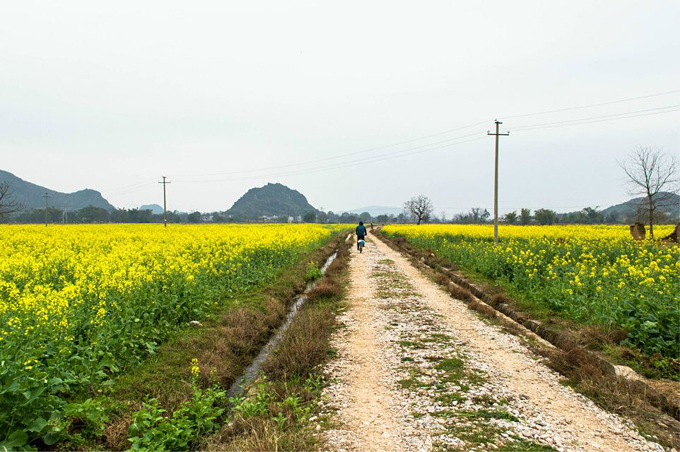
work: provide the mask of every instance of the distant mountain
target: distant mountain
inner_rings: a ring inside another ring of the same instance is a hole
[[[274,184],[269,183],[263,187],[249,189],[239,200],[237,200],[234,204],[226,213],[233,216],[249,217],[251,218],[265,216],[303,216],[310,211],[316,213],[319,211],[309,203],[304,195],[297,191],[278,183]]]
[[[153,214],[161,214],[164,212],[163,207],[157,204],[146,204],[148,205],[143,205],[138,208],[140,210],[151,210]]]
[[[91,189],[86,189],[71,193],[62,193],[25,181],[11,173],[0,170],[0,183],[8,183],[13,193],[13,200],[21,204],[26,210],[35,209],[44,209],[45,205],[45,193],[49,194],[48,200],[49,206],[60,209],[77,210],[85,207],[92,206],[111,210],[116,209],[99,192]]]
[[[605,217],[613,215],[621,220],[632,221],[635,219],[638,207],[645,198],[634,198],[622,203],[607,208],[601,211],[605,216]],[[677,219],[680,214],[680,196],[673,193],[663,193],[669,200],[668,202],[664,202],[665,206],[660,207],[659,210],[669,214],[673,218]]]
[[[360,215],[362,213],[367,212],[371,214],[371,216],[375,217],[379,215],[393,215],[397,216],[403,212],[403,208],[382,206],[368,206],[366,207],[358,208],[353,210],[341,211],[342,212],[347,212],[347,213]]]

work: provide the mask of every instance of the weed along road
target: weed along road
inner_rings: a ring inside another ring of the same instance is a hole
[[[324,410],[332,420],[323,435],[329,447],[339,451],[499,450],[510,451],[662,451],[661,446],[646,439],[628,422],[597,407],[593,402],[560,383],[561,377],[545,365],[520,339],[474,313],[415,268],[407,259],[371,235],[362,255],[354,250],[350,263],[351,277],[346,310],[339,318],[341,326],[332,337],[332,345],[338,352],[336,358],[327,364],[325,370],[331,384],[324,392]]]

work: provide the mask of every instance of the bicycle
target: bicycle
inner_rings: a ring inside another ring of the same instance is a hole
[[[359,239],[357,243],[358,245],[358,249],[361,254],[363,250],[363,248],[365,245],[365,241],[363,239]]]

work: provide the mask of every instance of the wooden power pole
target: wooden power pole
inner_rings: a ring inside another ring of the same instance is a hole
[[[47,192],[44,192],[46,193],[42,196],[45,198],[45,225],[47,228],[48,224],[48,199],[51,195]]]
[[[163,203],[164,215],[164,227],[167,227],[167,204],[166,189],[166,185],[170,183],[169,181],[166,181],[166,176],[162,176],[163,181],[162,181],[158,183],[163,184],[163,198],[164,205]]]
[[[494,188],[494,242],[498,244],[498,173],[499,151],[499,136],[508,136],[510,132],[504,133],[499,133],[499,125],[503,123],[495,119],[495,133],[487,132],[487,134],[495,136],[495,165]]]

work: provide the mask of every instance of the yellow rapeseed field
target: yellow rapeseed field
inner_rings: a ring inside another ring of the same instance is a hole
[[[593,225],[535,226],[500,226],[500,244],[493,243],[493,225],[390,225],[383,229],[388,236],[402,236],[417,246],[433,250],[440,255],[464,267],[486,275],[523,294],[526,299],[551,308],[579,322],[607,325],[624,329],[627,333],[627,343],[651,354],[655,353],[674,358],[680,357],[680,248],[676,245],[666,245],[651,241],[637,242],[631,238],[628,226]],[[659,226],[655,228],[658,237],[671,233],[674,226]]]
[[[39,438],[49,443],[58,439],[64,411],[69,409],[70,395],[111,383],[111,378],[126,366],[153,352],[169,333],[189,321],[205,317],[230,294],[237,294],[271,281],[281,270],[299,259],[301,254],[325,243],[342,226],[299,225],[173,225],[167,229],[155,225],[102,225],[44,226],[0,225],[0,402],[0,443],[12,436],[14,443]]]

